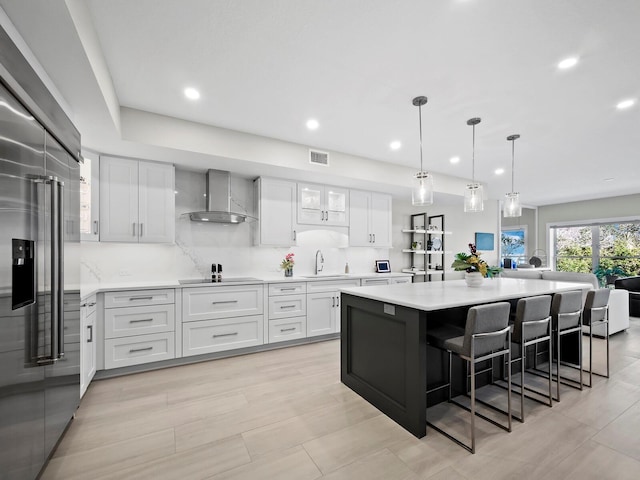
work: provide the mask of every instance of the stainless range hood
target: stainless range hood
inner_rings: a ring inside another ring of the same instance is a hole
[[[193,212],[189,213],[191,221],[234,224],[242,223],[252,218],[245,213],[231,212],[232,199],[231,194],[231,177],[229,172],[209,169],[206,175],[206,211]]]

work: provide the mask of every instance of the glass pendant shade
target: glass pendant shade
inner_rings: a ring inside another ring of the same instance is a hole
[[[422,127],[421,110],[422,106],[426,104],[428,100],[426,96],[419,96],[412,99],[412,104],[418,107],[419,111],[420,155],[420,171],[413,176],[411,188],[412,188],[412,206],[427,206],[433,204],[433,176],[423,170],[423,148]]]
[[[433,176],[427,172],[421,171],[415,174],[412,183],[412,206],[422,206],[431,205],[433,202]]]
[[[515,166],[515,141],[521,136],[518,134],[514,134],[507,137],[507,141],[511,141],[512,151],[512,159],[511,172],[512,176],[511,181],[511,192],[505,194],[505,202],[503,208],[503,217],[508,218],[520,217],[522,214],[522,209],[518,192],[514,192]]]
[[[471,183],[466,186],[464,198],[464,212],[479,212],[483,211],[484,204],[483,199],[483,186],[478,183]]]
[[[505,218],[512,217],[520,217],[522,213],[522,209],[518,192],[505,193],[505,203],[503,209],[503,215]]]

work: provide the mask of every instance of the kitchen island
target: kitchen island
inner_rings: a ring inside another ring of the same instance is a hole
[[[566,291],[590,289],[590,285],[581,283],[506,278],[486,279],[481,287],[469,288],[463,280],[366,287],[343,289],[341,296],[341,381],[417,437],[422,438],[426,433],[427,383],[431,384],[442,382],[445,369],[439,353],[427,350],[427,332],[432,327],[446,325],[464,327],[467,311],[471,306],[502,301],[516,302],[520,298]]]

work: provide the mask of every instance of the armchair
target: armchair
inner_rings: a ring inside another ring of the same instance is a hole
[[[633,276],[635,277],[630,277],[619,279],[615,281],[615,288],[627,290],[629,293],[629,315],[635,317],[640,317],[640,276]]]

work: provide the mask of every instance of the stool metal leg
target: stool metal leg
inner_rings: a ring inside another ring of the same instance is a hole
[[[470,364],[471,376],[470,383],[471,381],[471,400],[470,404],[471,412],[471,453],[474,454],[475,452],[475,389],[475,365],[473,351],[473,346]]]
[[[520,409],[521,421],[523,424],[525,420],[524,407],[524,388],[525,390],[524,383],[525,368],[526,352],[526,347],[523,342],[521,345],[521,376],[520,383],[521,381],[520,390]]]

